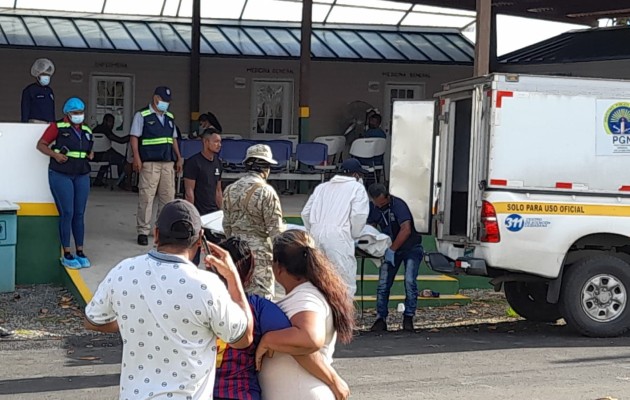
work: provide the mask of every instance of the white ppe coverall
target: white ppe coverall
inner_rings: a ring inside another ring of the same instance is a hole
[[[355,256],[355,239],[359,238],[366,223],[369,212],[369,202],[367,193],[363,185],[353,177],[336,175],[328,182],[323,183],[317,186],[304,207],[301,214],[304,225],[314,239],[319,248],[324,252],[331,262],[337,269],[348,287],[348,293],[352,299],[356,291],[356,272],[357,266]]]

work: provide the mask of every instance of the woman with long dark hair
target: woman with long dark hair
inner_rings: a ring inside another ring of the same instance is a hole
[[[261,390],[255,368],[255,353],[256,347],[262,336],[271,331],[283,329],[291,327],[291,323],[282,310],[274,303],[258,295],[247,295],[254,319],[254,342],[246,349],[235,349],[221,341],[217,341],[217,368],[214,391],[214,400],[261,400]],[[311,354],[302,356],[296,355],[294,359],[306,370],[326,383],[335,394],[337,400],[346,399],[349,393],[347,386],[332,367],[318,354]],[[217,245],[229,253],[237,269],[242,283],[244,287],[251,282],[254,270],[254,258],[247,242],[231,237]]]
[[[316,248],[313,240],[306,232],[298,230],[290,230],[273,237],[273,270],[276,280],[285,288],[287,295],[277,303],[291,321],[292,327],[285,329],[266,333],[261,339],[256,352],[256,361],[259,371],[259,379],[263,392],[263,399],[335,399],[335,395],[328,386],[304,369],[300,367],[291,355],[319,353],[327,364],[331,364],[337,337],[341,343],[349,343],[353,337],[354,319],[354,307],[347,293],[347,286],[322,252]],[[265,360],[261,369],[262,359],[265,354],[273,355],[274,351],[278,353]]]

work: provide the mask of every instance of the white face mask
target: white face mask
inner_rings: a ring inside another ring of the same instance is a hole
[[[160,100],[157,105],[157,109],[162,112],[166,112],[168,110],[169,106],[169,102],[162,101]]]
[[[77,115],[71,115],[70,118],[72,123],[78,125],[83,123],[84,119],[84,114],[81,114]]]
[[[38,77],[38,79],[39,83],[43,86],[48,86],[50,82],[51,77],[47,75],[42,75]]]

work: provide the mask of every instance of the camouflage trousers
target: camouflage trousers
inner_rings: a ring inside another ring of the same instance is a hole
[[[242,238],[248,241],[249,246],[254,254],[254,270],[251,282],[245,290],[249,294],[256,294],[271,300],[275,297],[275,280],[272,268],[272,252],[269,245],[259,240],[253,240],[250,238]]]

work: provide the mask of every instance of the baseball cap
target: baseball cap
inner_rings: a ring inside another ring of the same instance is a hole
[[[167,102],[171,101],[171,89],[165,86],[160,86],[155,89],[154,94],[155,95],[157,95],[161,97],[163,101],[167,101]]]
[[[198,235],[202,228],[201,222],[201,218],[199,213],[192,203],[182,199],[177,199],[166,204],[158,217],[156,225],[159,231],[162,244],[170,244],[186,242],[191,238]]]
[[[273,165],[277,165],[277,161],[273,159],[273,155],[271,149],[268,145],[260,144],[255,144],[257,145],[250,146],[247,150],[246,156],[244,161],[245,161],[251,158],[255,158],[260,159],[269,163]]]
[[[365,170],[357,159],[353,158],[349,158],[349,159],[344,160],[341,167],[341,171],[345,173],[359,173],[364,175],[369,173],[369,171]]]

